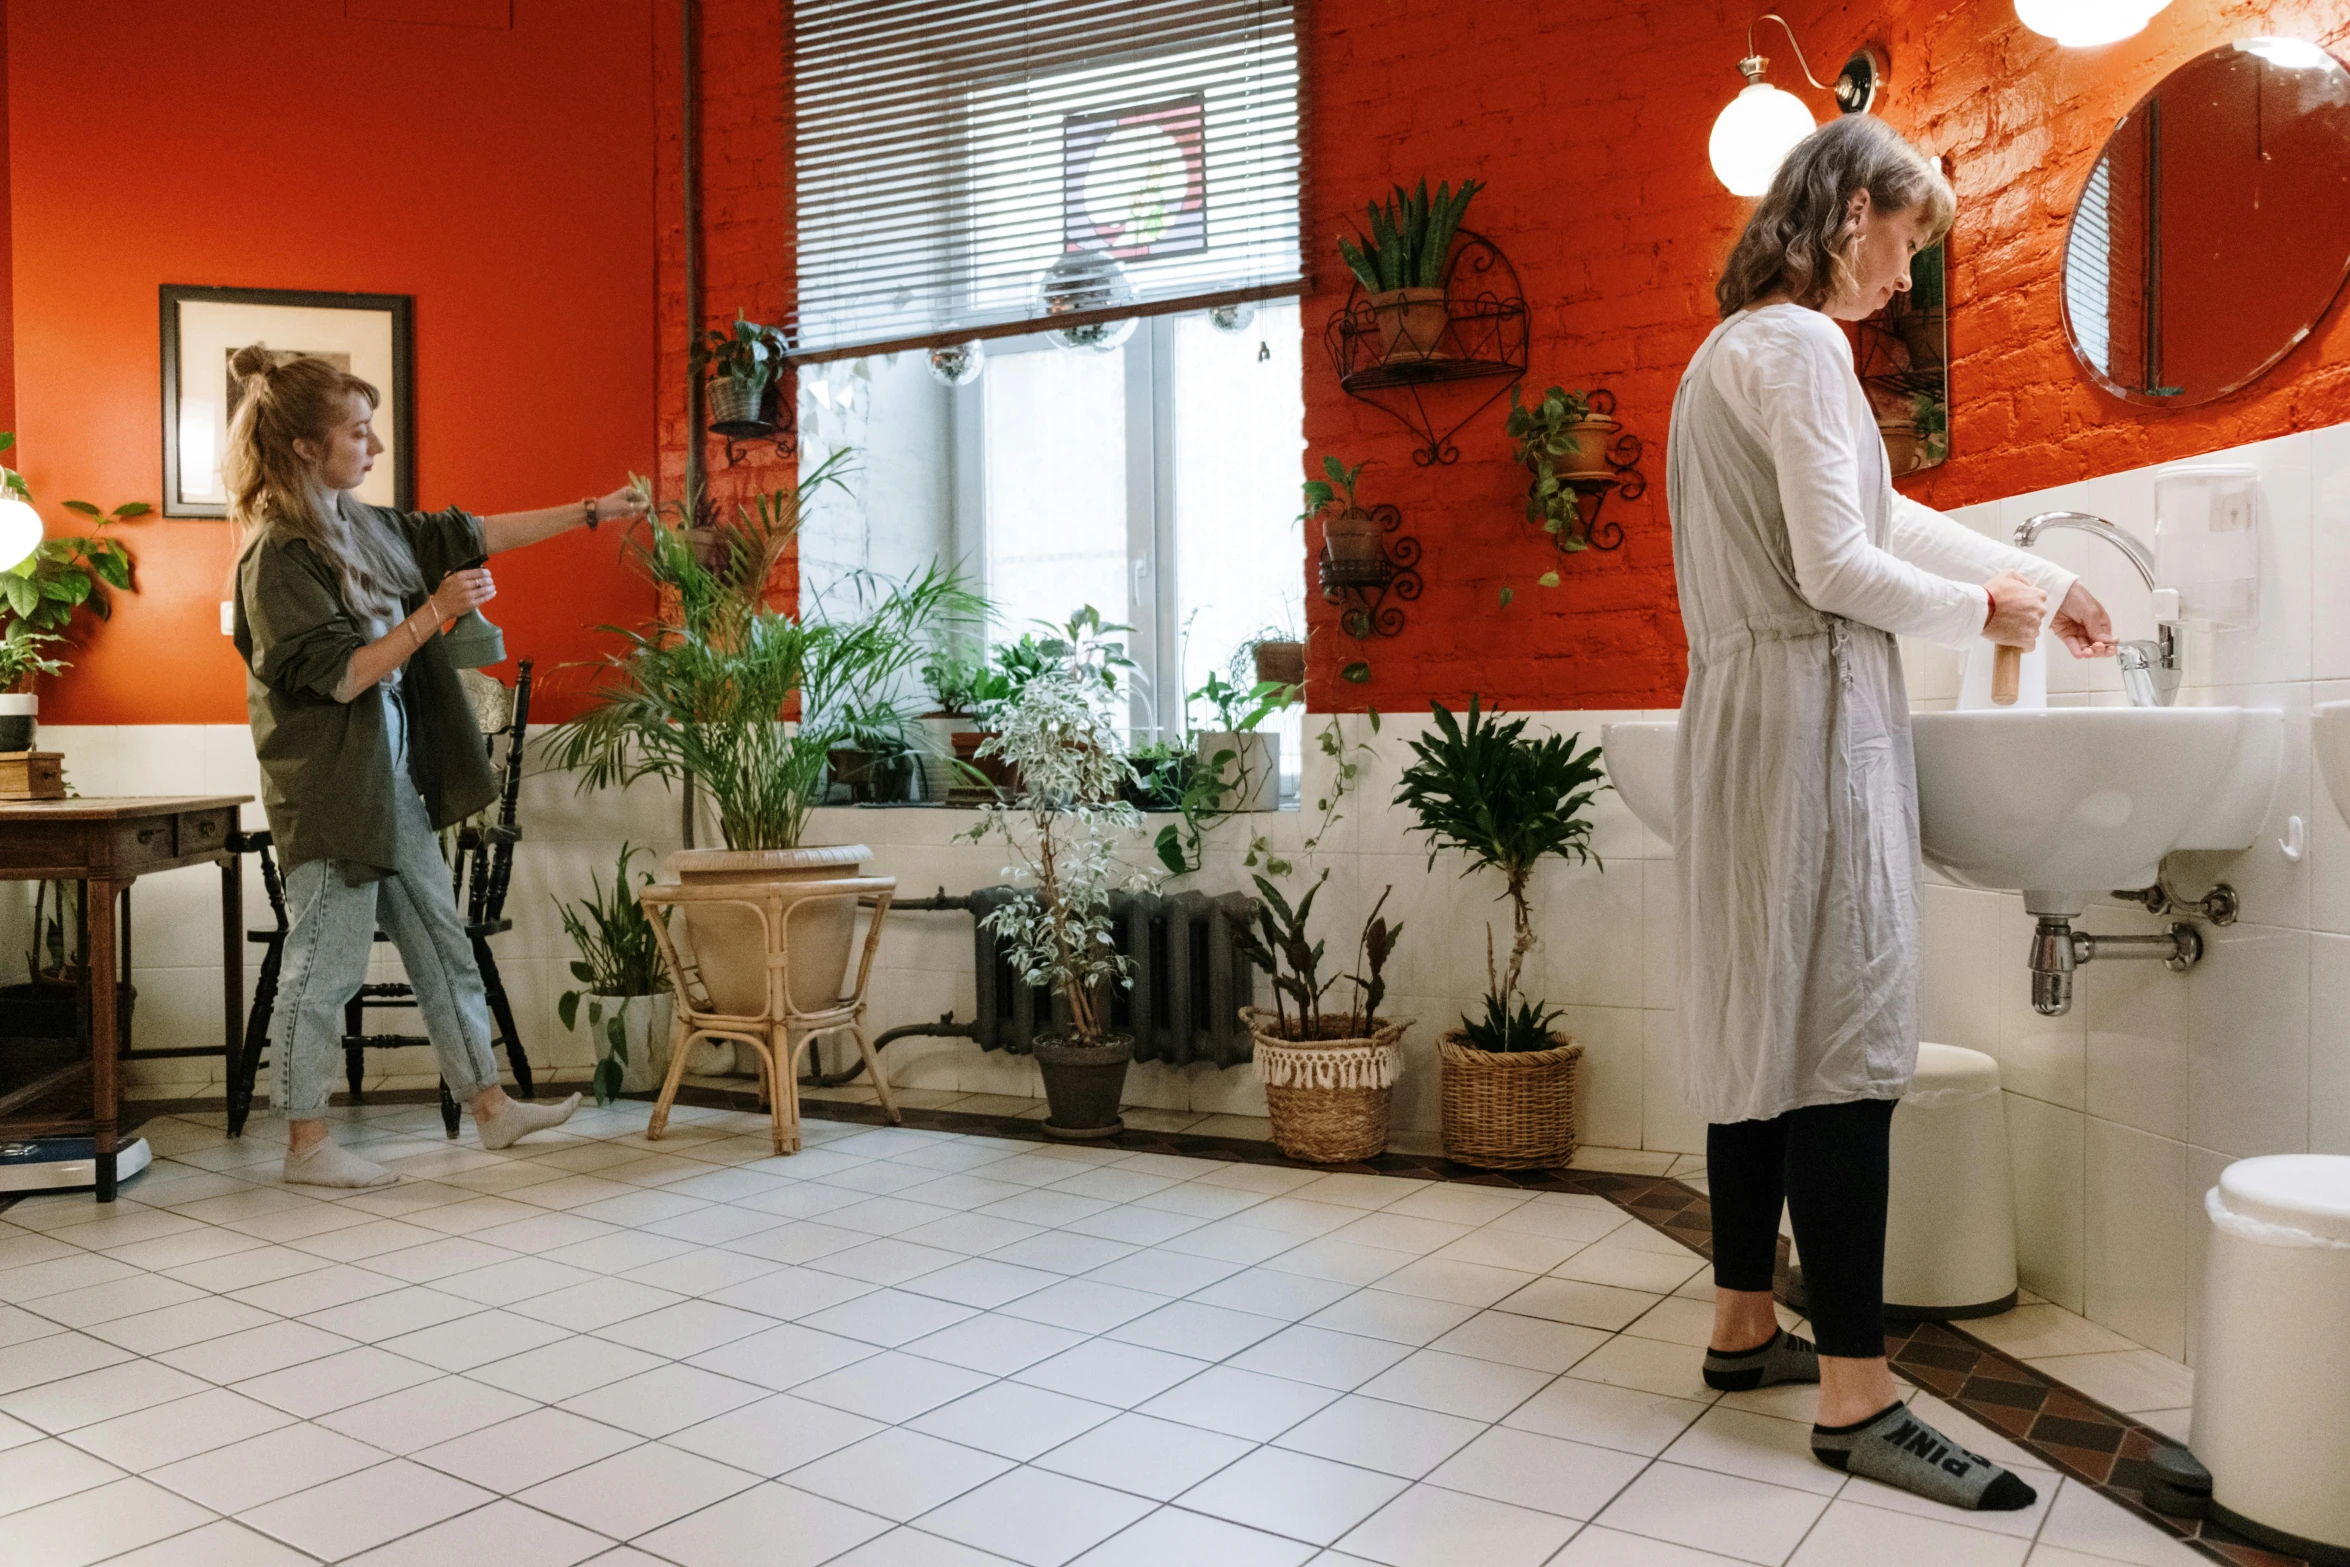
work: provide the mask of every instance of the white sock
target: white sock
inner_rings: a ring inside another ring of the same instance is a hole
[[[548,1106],[509,1098],[504,1109],[491,1116],[477,1116],[477,1128],[482,1146],[489,1150],[500,1150],[508,1147],[529,1133],[558,1126],[568,1120],[580,1103],[581,1095],[575,1092],[559,1103]]]
[[[396,1174],[365,1158],[340,1147],[327,1138],[299,1152],[289,1149],[284,1163],[283,1180],[289,1184],[306,1184],[342,1188],[365,1188],[395,1184],[399,1178]]]

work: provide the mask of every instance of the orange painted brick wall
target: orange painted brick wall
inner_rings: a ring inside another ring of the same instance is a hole
[[[1533,317],[1529,386],[1613,387],[1625,425],[1649,444],[1647,497],[1615,505],[1628,533],[1621,551],[1560,558],[1522,516],[1523,484],[1495,407],[1461,433],[1457,465],[1419,468],[1398,425],[1339,391],[1328,365],[1310,346],[1305,393],[1309,456],[1367,460],[1365,498],[1396,503],[1425,548],[1426,589],[1400,638],[1354,644],[1316,604],[1309,691],[1315,708],[1402,708],[1479,693],[1517,708],[1675,706],[1685,670],[1661,480],[1666,418],[1683,363],[1715,321],[1710,287],[1747,208],[1713,180],[1704,149],[1713,118],[1736,90],[1749,8],[1717,1],[1493,8],[1430,0],[1323,0],[1308,45],[1317,291],[1305,305],[1313,326],[1341,305],[1348,277],[1330,249],[1365,201],[1397,179],[1484,179],[1467,222],[1496,239],[1515,261]],[[2350,329],[2339,310],[2267,379],[2221,404],[2175,412],[2136,410],[2104,396],[2077,370],[2062,335],[2058,277],[2064,229],[2076,193],[2114,121],[2170,69],[2210,46],[2266,32],[2314,39],[2342,54],[2350,24],[2339,4],[2175,3],[2138,38],[2105,49],[2068,52],[2020,28],[2007,3],[1797,3],[1781,6],[1824,75],[1859,41],[1878,41],[1892,60],[1884,117],[1954,163],[1961,213],[1952,242],[1953,460],[1906,487],[1929,504],[1952,506],[2350,419]],[[1777,86],[1802,86],[1783,35],[1763,40]],[[1339,683],[1335,671],[1358,656],[1373,667],[1367,686]],[[1534,580],[1556,564],[1563,585],[1544,591]]]
[[[1611,387],[1626,427],[1649,444],[1647,496],[1610,505],[1627,530],[1621,550],[1562,558],[1522,518],[1523,475],[1510,461],[1497,405],[1460,433],[1457,464],[1416,466],[1410,438],[1386,415],[1342,394],[1317,342],[1308,342],[1305,394],[1310,466],[1326,452],[1369,463],[1365,499],[1396,502],[1424,548],[1425,590],[1400,637],[1355,644],[1316,601],[1309,700],[1316,709],[1402,708],[1479,693],[1517,708],[1674,706],[1685,670],[1662,482],[1667,413],[1683,364],[1715,320],[1711,284],[1747,208],[1713,179],[1704,148],[1713,117],[1736,91],[1748,9],[1720,0],[1472,8],[1449,0],[1318,0],[1308,10],[1310,233],[1318,290],[1305,301],[1311,340],[1349,281],[1332,248],[1364,203],[1396,179],[1486,180],[1468,219],[1513,258],[1533,314],[1529,386]],[[1954,166],[1962,213],[1953,240],[1953,460],[1907,487],[1946,507],[2350,419],[2350,333],[2339,311],[2271,375],[2239,396],[2203,409],[2143,412],[2103,396],[2076,368],[2062,336],[2058,276],[2065,220],[2111,124],[2170,69],[2209,46],[2266,31],[2350,44],[2342,8],[2309,0],[2176,3],[2138,38],[2101,50],[2067,51],[2020,28],[2004,0],[1959,6],[1915,0],[1782,5],[1821,70],[1862,40],[1880,43],[1892,61],[1883,115]],[[788,23],[772,0],[702,0],[704,315],[776,318],[791,282]],[[662,474],[673,494],[684,463],[682,233],[679,203],[674,0],[662,0],[657,24]],[[731,469],[713,445],[711,494],[724,503],[789,481],[790,463],[763,456]],[[1762,43],[1779,86],[1800,87],[1792,56],[1776,32]],[[1368,685],[1341,683],[1336,670],[1361,656],[1373,669]],[[1556,565],[1562,586],[1535,586]]]

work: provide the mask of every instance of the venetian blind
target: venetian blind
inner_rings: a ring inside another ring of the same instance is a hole
[[[1302,292],[1297,0],[795,0],[793,42],[797,305],[788,324],[798,359],[825,359],[1056,327]]]

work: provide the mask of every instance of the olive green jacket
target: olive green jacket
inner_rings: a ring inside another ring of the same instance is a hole
[[[345,703],[333,698],[353,655],[372,638],[345,603],[334,568],[303,540],[264,539],[238,563],[232,637],[248,671],[248,711],[263,778],[263,801],[278,857],[286,868],[312,860],[340,861],[353,884],[389,875],[396,863],[391,739],[378,686]],[[449,827],[496,799],[497,786],[474,714],[438,632],[406,661],[398,689],[407,721],[409,772],[437,827]],[[402,513],[346,499],[347,510],[364,510],[406,537],[427,586],[486,551],[481,520],[459,509]],[[408,614],[424,605],[425,592],[407,597]]]

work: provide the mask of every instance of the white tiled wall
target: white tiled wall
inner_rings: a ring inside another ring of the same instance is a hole
[[[2225,877],[2243,898],[2239,924],[2207,930],[2204,962],[2184,977],[2152,964],[2095,964],[2081,971],[2073,1013],[2049,1020],[2030,1010],[2024,958],[2031,926],[2018,897],[1930,884],[1925,893],[1924,1036],[1997,1056],[2008,1094],[2025,1286],[2174,1358],[2191,1353],[2202,1243],[2201,1194],[2231,1158],[2280,1151],[2350,1152],[2350,834],[2311,769],[2306,715],[2313,702],[2350,697],[2350,426],[2212,455],[2260,467],[2267,497],[2266,577],[2259,630],[2192,641],[2185,703],[2274,705],[2288,713],[2285,770],[2270,821],[2253,850],[2231,860],[2178,856],[2172,870],[2185,883]],[[1546,867],[1537,890],[1543,933],[1529,988],[1559,1005],[1587,1050],[1582,1135],[1594,1145],[1700,1152],[1704,1129],[1679,1102],[1674,1061],[1674,925],[1668,852],[1612,795],[1601,795],[1592,845],[1602,866]],[[1406,927],[1389,979],[1393,1014],[1417,1019],[1396,1104],[1398,1126],[1424,1131],[1437,1123],[1434,1039],[1484,988],[1486,923],[1507,939],[1498,881],[1428,855],[1388,800],[1420,721],[1392,715],[1309,874],[1332,873],[1321,904],[1333,953],[1347,946],[1369,898],[1392,886],[1388,914]],[[563,774],[529,779],[509,934],[497,946],[533,1060],[578,1071],[587,1052],[555,1029],[554,1006],[569,955],[552,900],[581,896],[626,840],[665,851],[681,842],[677,799],[655,786],[578,797]],[[217,1037],[217,878],[202,869],[143,880],[136,896],[140,1042],[182,1044]],[[255,791],[254,758],[242,727],[45,728],[84,793]],[[975,819],[961,810],[820,811],[811,842],[865,842],[908,897],[1001,881],[1002,851],[955,840]],[[875,991],[877,1027],[972,1013],[969,919],[956,913],[896,916]],[[888,1051],[893,1083],[976,1092],[1036,1093],[1032,1066],[962,1041],[907,1039]],[[2151,469],[1967,509],[1967,522],[2003,537],[2022,516],[2059,506],[2095,512],[2152,540]],[[1161,1108],[1262,1113],[1261,1093],[1247,1071],[1142,1067],[1129,1096]],[[2079,534],[2051,534],[2046,551],[2083,573],[2128,638],[2152,635],[2144,589],[2115,551]],[[1222,824],[1199,882],[1212,890],[1246,885],[1239,857],[1257,830],[1292,854],[1312,824],[1294,811]],[[1914,645],[1904,655],[1918,707],[1955,702],[1959,659]],[[2120,702],[2112,664],[2076,667],[2059,658],[2050,671],[2054,702]],[[1532,724],[1597,742],[1600,724],[1632,713],[1545,713]],[[2096,903],[2082,925],[2105,932],[2155,929],[2142,911]],[[217,1061],[141,1064],[148,1083],[217,1076]],[[379,1056],[378,1069],[430,1083],[428,1056]],[[2292,815],[2305,820],[2308,850],[2297,864],[2275,847]],[[1330,763],[1309,754],[1304,799],[1322,795]],[[248,914],[263,918],[258,876],[248,872]],[[1145,834],[1130,849],[1137,867],[1153,864]],[[0,912],[0,938],[22,920]]]

